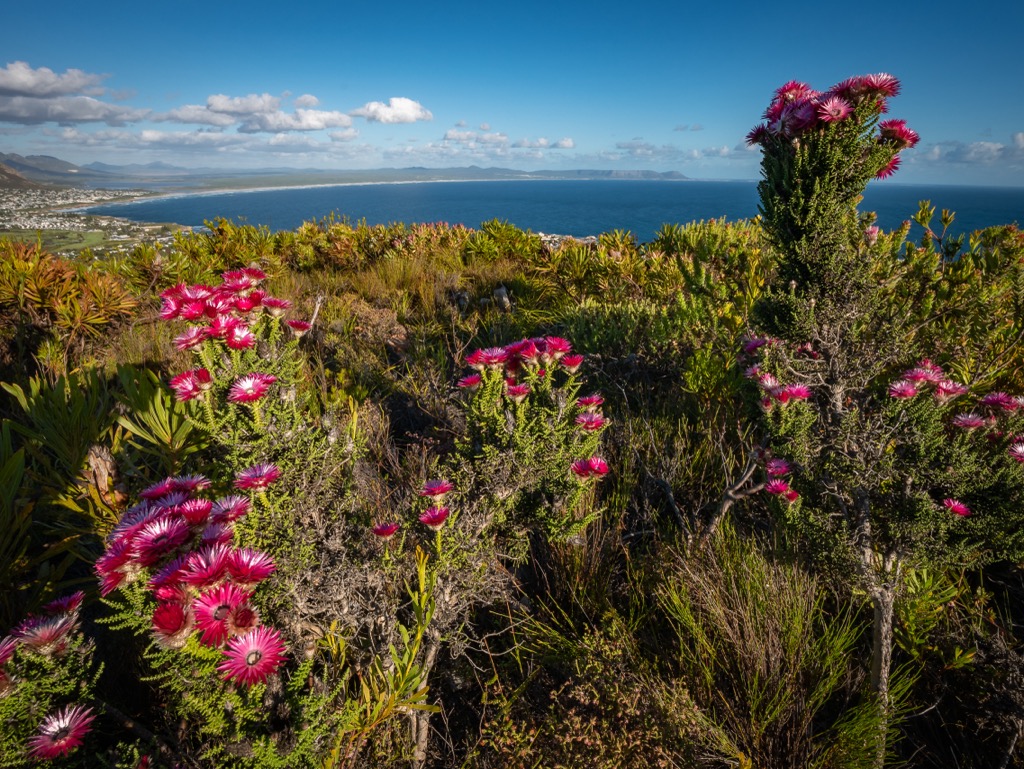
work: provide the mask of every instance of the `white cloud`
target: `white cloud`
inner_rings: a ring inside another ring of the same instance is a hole
[[[480,145],[499,145],[503,146],[508,144],[508,136],[502,132],[486,133],[480,133],[472,131],[465,131],[454,129],[449,129],[443,137],[443,141],[464,145],[468,147],[474,147]]]
[[[1015,148],[1024,150],[1024,131],[1014,133],[1012,137]]]
[[[297,97],[294,101],[296,107],[303,108],[310,108],[319,106],[320,100],[315,96],[311,94],[304,94]]]
[[[352,118],[343,112],[300,109],[296,109],[294,113],[287,113],[280,111],[252,114],[245,118],[239,126],[238,130],[243,133],[299,131],[312,131],[330,128],[346,128],[352,125]]]
[[[165,121],[226,127],[237,122],[238,117],[226,113],[211,111],[208,107],[201,105],[184,105],[166,113],[154,116],[154,120],[161,122]]]
[[[363,117],[371,122],[392,123],[410,123],[422,120],[427,121],[434,119],[432,113],[414,100],[404,97],[392,97],[387,104],[377,101],[370,102],[362,107],[352,111],[351,115]]]
[[[477,134],[472,131],[464,131],[453,129],[449,129],[445,134],[443,138],[444,141],[450,141],[460,143],[466,143],[475,142]]]
[[[346,128],[345,130],[329,132],[330,141],[337,142],[348,142],[356,139],[359,135],[359,131],[354,128]]]
[[[113,126],[141,120],[147,115],[148,111],[113,105],[87,96],[63,96],[52,98],[37,98],[22,96],[0,96],[0,122],[8,122],[24,124],[37,124],[52,122],[64,125],[80,122],[102,122]]]
[[[957,164],[975,165],[1014,170],[1024,170],[1024,132],[1016,132],[1010,136],[1010,143],[1004,144],[999,142],[983,141],[968,143],[953,141],[940,142],[907,151],[907,159],[910,163]]]
[[[536,140],[523,139],[519,140],[512,144],[513,147],[518,148],[532,148],[536,149],[548,147],[550,143],[548,139],[543,137],[541,137]]]
[[[68,69],[61,75],[46,67],[34,69],[27,63],[22,61],[15,61],[0,70],[0,95],[9,96],[49,97],[94,92],[106,75],[90,74],[78,69]]]
[[[554,143],[553,148],[558,149],[571,149],[575,148],[575,144],[574,140],[570,137],[565,137],[561,139]]]
[[[479,127],[481,131],[490,131],[491,127],[489,123],[485,122],[482,122]]]
[[[235,115],[247,115],[271,113],[279,110],[280,98],[266,93],[262,94],[251,94],[241,97],[231,97],[221,94],[210,95],[207,100],[207,106],[210,111]]]

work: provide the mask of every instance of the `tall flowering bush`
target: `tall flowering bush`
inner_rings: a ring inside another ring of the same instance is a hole
[[[767,436],[764,492],[777,492],[779,520],[797,534],[806,551],[854,576],[854,585],[869,598],[873,611],[872,685],[883,716],[876,740],[875,766],[884,764],[889,738],[890,688],[896,603],[910,570],[931,566],[959,567],[1024,556],[1020,500],[1024,494],[1024,466],[1015,458],[1022,429],[1019,397],[985,390],[985,372],[975,367],[973,377],[950,373],[971,371],[948,350],[949,360],[931,361],[922,346],[918,303],[940,284],[943,262],[900,253],[898,245],[905,233],[884,234],[856,209],[868,180],[888,176],[899,166],[899,152],[918,140],[902,121],[878,121],[900,86],[891,75],[850,78],[821,95],[796,82],[781,86],[750,140],[763,148],[761,195],[764,229],[779,251],[778,277],[755,313],[762,336],[745,344],[742,362],[762,404]],[[799,407],[784,406],[781,397],[799,387]],[[1000,355],[1022,357],[1020,337]],[[783,460],[786,476],[772,479],[771,463]]]

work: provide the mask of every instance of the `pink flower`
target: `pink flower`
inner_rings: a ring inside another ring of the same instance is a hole
[[[176,601],[166,601],[157,605],[152,616],[152,625],[154,640],[161,646],[165,648],[178,649],[184,646],[194,626],[195,616],[190,606]]]
[[[575,374],[581,366],[584,361],[584,356],[577,354],[567,354],[561,358],[560,363],[567,372],[571,374]]]
[[[1014,412],[1018,407],[1016,400],[1004,392],[997,392],[988,393],[979,400],[979,406],[990,408],[991,410],[1000,409],[1007,412]]]
[[[503,348],[495,347],[479,350],[483,365],[491,367],[499,367],[505,363],[509,357],[509,353]]]
[[[69,754],[81,745],[95,717],[92,713],[92,709],[81,705],[69,705],[64,708],[46,717],[38,729],[36,734],[28,740],[28,754],[30,758],[41,760],[52,760]]]
[[[765,467],[766,474],[770,477],[777,478],[788,474],[792,471],[792,467],[785,459],[777,458],[767,460]]]
[[[609,467],[606,461],[600,457],[595,456],[588,459],[582,459],[574,461],[570,467],[571,471],[581,480],[585,480],[602,477],[609,472]]]
[[[168,479],[174,491],[182,491],[190,493],[200,490],[206,489],[210,487],[211,481],[206,477],[200,474],[188,474],[190,475],[175,476]]]
[[[227,570],[231,580],[236,584],[242,587],[252,587],[269,576],[276,571],[276,565],[270,555],[250,548],[241,548],[230,552],[227,559]]]
[[[419,492],[419,496],[425,497],[429,497],[436,503],[441,501],[443,497],[454,489],[454,485],[447,480],[435,479],[426,481]]]
[[[251,504],[248,498],[236,495],[231,495],[218,500],[214,502],[211,511],[211,520],[215,522],[232,522],[246,515],[249,511]]]
[[[876,173],[876,178],[883,179],[890,177],[895,174],[899,167],[901,162],[900,156],[896,153],[887,164]]]
[[[902,379],[891,384],[888,389],[889,396],[896,399],[907,399],[915,397],[918,393],[915,383]]]
[[[241,685],[248,686],[263,682],[285,662],[285,647],[278,630],[265,626],[260,626],[243,635],[232,638],[228,643],[225,652],[225,660],[217,667],[224,675],[225,680],[233,680]]]
[[[276,376],[259,373],[252,373],[238,379],[232,384],[227,397],[228,402],[243,403],[254,402],[265,396],[271,384],[277,381]]]
[[[943,499],[943,505],[954,514],[961,517],[966,517],[971,515],[971,511],[967,505],[958,500],[950,498]]]
[[[234,326],[228,330],[224,337],[225,343],[230,349],[237,350],[241,350],[248,349],[254,346],[256,342],[256,337],[247,326],[240,324]]]
[[[1009,446],[1008,451],[1009,455],[1017,462],[1024,463],[1024,440],[1018,440]]]
[[[143,566],[152,566],[170,555],[179,547],[187,541],[190,535],[189,525],[181,519],[162,518],[151,522],[138,532],[133,541],[133,556],[138,563]]]
[[[783,387],[780,393],[779,399],[783,404],[790,399],[803,400],[808,399],[811,395],[811,390],[806,386],[799,384],[790,384]]]
[[[931,368],[917,367],[903,372],[902,379],[915,383],[938,384],[942,379],[942,373]]]
[[[765,484],[764,489],[767,493],[774,495],[784,494],[790,490],[789,484],[784,480],[778,479],[770,480]]]
[[[217,316],[212,321],[207,328],[207,335],[211,338],[225,338],[233,329],[242,323],[236,318],[228,316]]]
[[[212,544],[190,554],[187,563],[186,568],[180,579],[184,583],[200,589],[204,589],[220,583],[227,575],[227,560],[230,551],[225,545]]]
[[[187,371],[177,375],[170,380],[170,386],[179,402],[184,402],[198,397],[212,385],[212,380],[206,368]]]
[[[241,606],[248,603],[251,593],[234,584],[229,582],[200,595],[193,603],[197,628],[200,632],[200,641],[205,645],[212,647],[220,646],[230,636],[227,621],[229,613]]]
[[[887,73],[879,73],[865,76],[862,80],[864,88],[869,91],[874,92],[883,97],[892,97],[898,95],[900,90],[900,83],[897,78]]]
[[[437,530],[441,528],[450,514],[449,508],[445,507],[432,506],[425,511],[419,518],[420,522],[432,529]]]
[[[267,488],[281,477],[281,471],[275,464],[262,463],[242,471],[237,475],[234,484],[235,488],[242,490]]]
[[[192,527],[199,527],[203,526],[207,523],[212,511],[213,503],[206,499],[197,498],[189,500],[178,506],[177,511],[186,524]]]
[[[851,114],[852,110],[850,104],[841,97],[833,95],[827,98],[817,106],[817,116],[824,122],[836,122],[845,119]]]
[[[979,415],[971,411],[970,413],[960,414],[954,417],[952,421],[953,425],[962,429],[969,430],[977,429],[985,425],[985,420]]]
[[[486,365],[482,349],[477,349],[466,356],[465,360],[466,364],[481,371]]]
[[[300,338],[307,333],[311,329],[311,325],[309,322],[298,320],[289,320],[285,322],[292,330],[296,337],[296,338]]]
[[[795,80],[791,80],[786,83],[775,91],[775,99],[781,102],[792,102],[812,98],[818,94],[805,83]]]
[[[881,139],[893,144],[899,150],[914,147],[919,141],[919,135],[907,126],[904,120],[893,119],[881,122],[878,126]]]
[[[544,337],[544,349],[543,353],[547,360],[559,360],[568,354],[572,352],[572,347],[570,342],[564,338],[552,336]]]
[[[595,393],[590,395],[578,398],[576,402],[577,407],[585,411],[593,412],[605,402],[601,395]]]
[[[482,378],[480,374],[474,374],[461,378],[457,383],[457,387],[471,391],[474,391],[479,388],[482,382]]]
[[[864,239],[868,246],[874,246],[877,242],[880,232],[880,227],[872,225],[865,228],[864,233]]]
[[[194,299],[183,302],[179,307],[178,316],[183,319],[188,320],[196,320],[205,316],[206,312],[206,303],[204,300]]]
[[[934,395],[935,399],[941,404],[943,404],[954,398],[967,392],[967,387],[961,384],[948,380],[941,380],[936,385],[936,389]]]
[[[505,393],[507,397],[516,403],[520,403],[524,401],[530,392],[530,386],[527,384],[516,384],[510,385],[506,384],[505,389]]]
[[[78,612],[84,599],[84,591],[77,591],[66,596],[61,597],[46,604],[42,607],[42,611],[48,615],[71,614]],[[0,660],[0,666],[4,661]]]
[[[608,424],[608,421],[600,414],[593,412],[586,412],[576,416],[575,423],[587,432],[592,432],[600,430]]]
[[[800,495],[795,489],[790,489],[783,493],[783,495],[789,503],[792,503],[798,499]]]
[[[188,568],[188,561],[191,553],[179,555],[162,566],[150,579],[147,584],[147,588],[155,591],[165,587],[175,588],[183,584],[182,579]]]
[[[177,337],[174,341],[175,346],[179,350],[193,349],[205,341],[208,337],[208,333],[205,328],[197,327],[191,327],[182,334]]]
[[[767,139],[769,135],[768,125],[763,122],[758,124],[747,133],[745,138],[747,146],[763,145]]]
[[[78,619],[76,614],[64,614],[56,616],[39,618],[30,618],[22,622],[11,631],[11,636],[17,639],[20,644],[44,656],[59,655],[63,653],[67,646],[70,634],[77,628]]]
[[[400,528],[400,524],[395,522],[376,523],[372,528],[373,534],[382,539],[388,540],[394,536]]]
[[[271,297],[265,297],[262,301],[263,308],[267,310],[272,317],[281,317],[286,311],[292,307],[292,303],[287,300]]]
[[[769,344],[770,340],[768,338],[752,337],[745,341],[742,348],[744,353],[748,355],[752,354],[764,345]]]

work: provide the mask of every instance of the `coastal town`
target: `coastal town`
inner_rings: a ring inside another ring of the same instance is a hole
[[[110,202],[133,200],[153,193],[139,189],[118,190],[73,188],[32,188],[0,187],[0,237],[18,240],[41,241],[47,249],[59,253],[73,253],[88,248],[97,254],[130,248],[141,242],[169,242],[180,228],[174,225],[131,222],[125,219],[86,213],[83,209]]]

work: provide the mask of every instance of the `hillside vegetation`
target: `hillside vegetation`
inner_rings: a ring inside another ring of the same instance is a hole
[[[761,218],[668,225],[648,244],[621,230],[554,246],[498,220],[473,229],[437,224],[375,226],[327,219],[282,233],[216,220],[204,231],[107,259],[55,257],[36,246],[0,240],[0,662],[0,765],[250,767],[986,767],[1019,765],[1024,702],[1019,634],[1024,608],[1024,235],[1012,226],[991,228],[960,242],[943,235],[954,215],[923,204],[908,229],[883,232],[856,205],[868,179],[891,171],[916,134],[879,116],[899,84],[871,75],[818,94],[799,83],[781,87],[752,138],[764,151]]]

